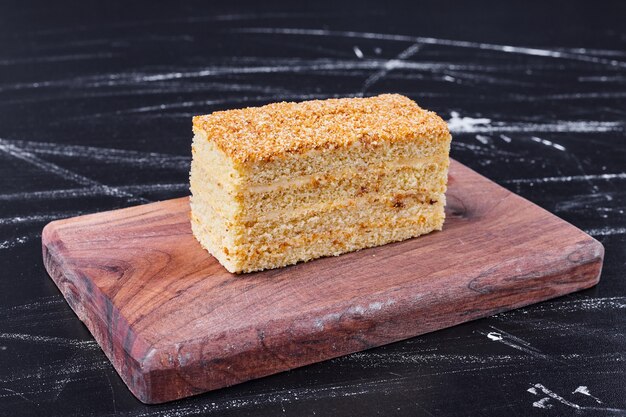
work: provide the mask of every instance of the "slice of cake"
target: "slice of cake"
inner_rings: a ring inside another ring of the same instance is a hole
[[[228,271],[239,273],[280,267],[325,256],[334,255],[411,238],[442,228],[443,222],[451,137],[446,123],[434,113],[424,110],[407,97],[393,94],[367,98],[317,100],[298,103],[276,103],[260,107],[218,112],[193,118],[193,157],[190,176],[191,190],[191,223],[194,236]]]

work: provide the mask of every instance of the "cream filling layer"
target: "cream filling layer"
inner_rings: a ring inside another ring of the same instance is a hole
[[[331,171],[327,171],[306,175],[299,176],[294,178],[286,177],[281,177],[270,183],[257,183],[244,186],[237,186],[232,184],[230,179],[212,172],[208,172],[199,160],[194,168],[197,172],[195,174],[209,179],[219,187],[224,189],[231,194],[237,194],[243,191],[250,193],[266,193],[288,188],[294,188],[301,187],[316,181],[327,177],[340,178],[372,175],[376,175],[406,169],[424,169],[426,165],[435,165],[434,169],[438,169],[442,164],[447,168],[449,161],[448,157],[446,155],[436,158],[431,157],[417,158],[403,158],[377,166],[376,169],[359,170],[352,167]]]
[[[255,184],[246,188],[251,193],[266,193],[288,188],[295,188],[307,185],[328,175],[338,176],[334,174],[338,172],[340,176],[349,176],[347,177],[358,176],[363,171],[356,171],[350,168],[330,173],[305,175],[294,179],[288,179],[284,178],[273,182],[270,184]],[[381,172],[395,171],[403,169],[419,169],[426,165],[434,165],[437,170],[441,161],[437,161],[427,158],[410,160],[399,160],[394,163],[386,164],[387,169],[382,169],[374,172],[374,176]],[[373,171],[367,171],[369,175]]]
[[[380,204],[382,208],[395,209],[400,213],[402,208],[414,203],[420,204],[445,202],[445,193],[431,193],[401,192],[392,194],[386,193],[371,193],[359,197],[328,201],[324,201],[298,208],[287,210],[280,209],[267,211],[262,215],[250,215],[235,219],[239,222],[246,224],[261,222],[284,221],[288,221],[315,213],[322,214],[340,208],[355,207],[364,203],[371,205]],[[220,210],[211,201],[200,196],[193,196],[193,202],[194,206],[199,206],[204,205],[209,207],[221,217],[224,217]]]

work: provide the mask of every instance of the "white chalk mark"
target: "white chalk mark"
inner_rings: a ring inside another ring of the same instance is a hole
[[[590,235],[595,236],[609,236],[626,234],[626,227],[607,227],[603,228],[586,229],[585,232]]]
[[[580,93],[556,94],[535,96],[515,95],[512,98],[518,99],[518,101],[529,101],[533,102],[539,100],[568,100],[601,99],[614,99],[626,97],[626,92],[600,92]]]
[[[475,138],[480,142],[486,145],[488,145],[490,142],[490,138],[486,136],[482,135],[476,135]]]
[[[553,183],[574,182],[596,180],[621,180],[626,179],[626,173],[614,173],[612,174],[593,174],[583,175],[563,176],[532,178],[515,179],[502,181],[504,183],[520,184]]]
[[[539,391],[543,393],[548,398],[556,401],[561,404],[574,409],[579,410],[589,410],[622,413],[626,411],[625,409],[614,408],[606,407],[592,407],[582,406],[566,399],[560,395],[544,386],[542,383],[537,383],[533,385],[534,391],[526,390],[536,395],[537,395]],[[536,405],[538,402],[533,403],[533,407],[534,406],[541,408],[551,408],[546,406],[549,400],[543,398],[540,405],[545,406],[543,407]],[[583,386],[578,388],[574,393],[579,392],[578,389],[587,389]]]
[[[282,88],[269,86],[238,83],[201,82],[188,83],[175,81],[155,82],[151,83],[149,88],[141,83],[137,83],[131,80],[127,82],[123,81],[113,83],[113,85],[127,86],[131,87],[119,90],[96,91],[95,88],[112,86],[108,82],[102,83],[95,81],[82,81],[78,79],[53,81],[58,86],[73,86],[74,88],[61,91],[56,91],[52,94],[44,95],[43,92],[34,97],[3,100],[0,105],[9,105],[47,101],[71,98],[94,98],[128,96],[160,95],[166,93],[198,93],[233,92],[237,93],[244,92],[251,92],[269,94],[294,94],[290,90]],[[0,86],[0,90],[17,90],[53,86],[46,82],[36,83],[39,87],[33,87],[32,83],[5,85],[4,87]]]
[[[200,404],[175,405],[170,409],[163,410],[162,417],[181,417],[194,414],[202,415],[242,409],[257,409],[261,406],[288,404],[298,401],[319,400],[338,398],[355,397],[377,393],[390,394],[405,386],[408,377],[397,377],[395,378],[386,378],[354,381],[350,381],[337,384],[294,388],[269,392],[262,392],[226,398]]]
[[[30,235],[26,235],[15,238],[3,241],[0,241],[0,249],[6,249],[15,247],[26,243],[31,240],[34,236]]]
[[[81,185],[94,187],[100,187],[111,196],[122,197],[131,202],[138,202],[145,203],[150,201],[142,197],[137,197],[128,192],[120,191],[119,189],[102,184],[96,181],[61,167],[55,164],[41,159],[33,154],[22,149],[12,144],[5,140],[0,138],[0,150],[16,158],[31,164],[44,171],[58,176],[64,179],[75,182]]]
[[[399,365],[418,364],[437,364],[458,365],[455,369],[457,370],[466,366],[475,365],[483,367],[492,365],[501,368],[510,366],[517,367],[522,363],[536,363],[536,357],[525,354],[526,353],[518,354],[484,355],[428,353],[432,350],[424,351],[377,353],[373,352],[357,353],[334,360],[342,362],[357,362],[364,366],[372,368],[384,368],[391,364]],[[574,355],[560,354],[551,356],[556,362],[564,362],[573,359],[578,359],[578,355]],[[625,355],[619,354],[615,361],[620,360]],[[496,342],[498,337],[497,333],[492,335]]]
[[[500,341],[502,340],[502,336],[500,333],[496,332],[489,332],[487,335],[487,337],[491,340],[496,341]]]
[[[491,332],[487,333],[479,332],[484,335],[493,341],[502,343],[510,347],[515,349],[526,353],[537,358],[544,359],[551,359],[546,355],[542,353],[542,352],[530,345],[530,343],[518,337],[497,328],[493,326],[489,326],[496,332]]]
[[[197,70],[175,71],[156,73],[135,71],[104,74],[89,76],[0,85],[0,91],[68,87],[69,91],[63,93],[60,97],[95,97],[111,95],[118,95],[118,92],[94,92],[93,90],[100,87],[129,86],[137,88],[134,94],[155,93],[162,91],[176,92],[185,91],[197,92],[210,90],[212,84],[220,91],[260,91],[264,93],[283,94],[294,93],[285,89],[245,84],[203,83],[182,83],[183,80],[216,76],[283,73],[304,74],[313,72],[322,75],[334,75],[338,73],[345,75],[348,70],[354,75],[359,75],[384,68],[388,61],[380,59],[354,60],[344,60],[324,58],[320,59],[286,58],[271,58],[246,57],[233,60],[236,65],[204,66]],[[393,64],[399,69],[411,71],[424,71],[438,74],[448,71],[500,71],[510,69],[482,65],[454,64],[446,62],[417,62],[402,60]],[[159,86],[159,89],[145,89],[149,85]],[[402,75],[402,77],[422,76],[420,74]],[[59,95],[55,93],[51,98],[58,99]],[[251,67],[250,63],[258,64]],[[125,89],[124,94],[130,93]]]
[[[511,143],[512,139],[508,136],[502,134],[498,136],[503,140],[503,141],[507,143]]]
[[[269,34],[301,35],[308,36],[338,37],[395,41],[417,42],[427,44],[494,51],[499,52],[551,58],[572,60],[615,67],[626,68],[626,62],[573,53],[554,50],[477,42],[454,40],[430,37],[420,37],[403,35],[375,33],[371,32],[337,31],[321,29],[284,28],[250,27],[229,30],[229,32],[246,33]]]
[[[358,59],[362,59],[364,58],[364,54],[363,53],[359,47],[355,45],[354,47],[353,45],[353,50]]]
[[[606,49],[588,48],[553,48],[556,50],[565,51],[580,54],[584,54],[604,56],[620,56],[625,57],[626,53],[623,51]]]
[[[172,155],[168,154],[117,149],[77,145],[73,145],[45,142],[3,139],[5,143],[28,149],[28,152],[37,155],[51,155],[67,157],[83,158],[110,163],[123,164],[130,164],[135,167],[164,168],[178,169],[186,171],[189,170],[191,158],[187,156]]]
[[[597,133],[619,131],[623,130],[624,124],[620,122],[588,121],[576,121],[558,120],[551,123],[513,123],[508,125],[505,123],[495,123],[492,129],[486,129],[486,131],[515,132],[549,132],[560,133],[577,132],[586,133],[584,132]]]
[[[49,62],[55,62],[78,61],[82,60],[105,59],[115,56],[113,53],[94,53],[90,54],[77,54],[53,56],[44,56],[20,58],[6,59],[0,59],[0,66],[4,66],[24,64],[44,63]]]
[[[554,211],[559,212],[566,212],[574,210],[591,211],[608,213],[609,212],[617,212],[624,211],[620,207],[603,207],[602,204],[613,201],[615,197],[610,193],[600,192],[598,193],[587,193],[573,196],[569,199],[558,202],[554,207]]]
[[[70,212],[65,212],[49,213],[37,215],[8,217],[6,218],[0,218],[0,226],[20,224],[24,224],[42,222],[46,222],[59,219],[65,218],[72,217],[84,214],[84,212],[80,211],[74,211]]]
[[[106,377],[109,388],[111,395],[113,407],[113,413],[116,414],[117,412],[116,396],[110,379],[109,374],[108,372],[105,372],[105,377]]]
[[[51,307],[61,305],[65,305],[64,297],[60,296],[51,296],[47,297],[41,297],[36,301],[26,304],[9,307],[4,309],[0,309],[0,312],[3,311],[12,312],[7,315],[15,316],[15,312],[20,312],[43,309],[48,311]],[[18,316],[24,315],[23,313],[19,313]]]
[[[23,394],[14,390],[4,387],[0,387],[0,389],[10,392],[13,395],[15,395],[23,399],[28,402],[33,404],[37,405],[39,404],[33,401],[28,398]],[[5,396],[0,397],[1,398]]]
[[[55,361],[45,364],[40,364],[32,368],[22,367],[18,367],[14,373],[6,372],[0,375],[0,383],[5,384],[20,381],[30,386],[38,387],[39,392],[48,391],[58,384],[57,382],[67,376],[71,377],[75,380],[93,371],[111,370],[111,363],[104,358],[96,357],[92,355],[78,354],[76,350],[71,360],[59,361]],[[97,343],[93,342],[93,349],[99,349]],[[52,383],[54,386],[50,387]]]
[[[287,61],[284,65],[232,66],[211,67],[193,71],[178,71],[152,74],[148,73],[116,73],[89,77],[11,84],[0,86],[0,91],[28,89],[37,89],[47,87],[70,87],[74,88],[83,87],[92,89],[98,87],[109,87],[121,85],[140,85],[148,83],[159,83],[167,81],[230,75],[295,73],[294,74],[315,72],[320,74],[333,70],[343,71],[359,69],[372,70],[382,68],[384,61],[374,60],[343,61],[323,59],[311,62]],[[412,69],[431,70],[435,67],[441,67],[443,64],[432,64],[406,63],[402,66]]]
[[[624,127],[623,122],[587,121],[575,121],[559,120],[547,123],[507,122],[497,122],[487,118],[460,117],[459,112],[453,111],[451,117],[448,121],[449,130],[453,133],[491,133],[514,132],[538,132],[555,133],[578,132],[589,132],[596,133],[618,131],[622,131]],[[556,149],[565,150],[560,144]]]
[[[22,200],[27,201],[53,199],[67,199],[97,196],[104,196],[109,195],[108,192],[100,187],[88,187],[86,188],[76,188],[41,191],[23,192],[4,194],[0,194],[0,201],[18,201]],[[144,184],[117,186],[119,190],[135,194],[137,193],[164,192],[176,192],[187,191],[189,188],[189,183]]]
[[[569,407],[577,409],[583,408],[579,405],[569,401],[565,399],[559,395],[545,387],[545,386],[539,383],[535,383],[534,387],[542,392],[549,397]]]
[[[443,79],[450,82],[459,82],[465,80],[477,83],[483,82],[496,85],[512,85],[522,87],[528,87],[534,85],[527,82],[521,82],[517,80],[480,74],[464,71],[454,70],[454,66],[452,66],[446,70],[446,74]]]
[[[605,76],[607,75],[603,76],[582,76],[578,77],[578,81],[585,82],[622,82],[626,81],[626,76],[622,75],[610,76]]]
[[[31,153],[19,148],[16,146],[3,139],[0,139],[0,150],[16,158],[29,163],[47,172],[52,173],[67,180],[83,185],[88,186],[100,185],[99,183],[60,167],[52,163],[39,159]]]
[[[481,128],[487,127],[491,123],[491,119],[487,118],[482,118],[460,117],[459,113],[455,111],[452,111],[450,120],[448,120],[448,126],[451,132],[459,133],[462,132],[474,132],[477,128]]]
[[[140,82],[149,82],[171,80],[189,78],[200,78],[212,76],[246,74],[259,74],[292,73],[317,72],[330,70],[375,69],[382,67],[383,63],[379,61],[368,61],[349,61],[345,62],[337,61],[329,61],[317,63],[310,63],[299,65],[270,65],[260,66],[218,67],[195,71],[175,72],[147,75],[139,75],[133,81]],[[407,64],[408,67],[419,67],[424,68],[427,66],[421,65],[411,65]]]
[[[78,340],[47,336],[33,335],[18,333],[0,333],[0,340],[14,340],[32,343],[52,344],[62,346],[81,348],[97,348],[97,343],[93,340]]]
[[[384,63],[383,67],[377,72],[368,77],[363,84],[360,93],[362,97],[365,93],[370,87],[383,78],[391,71],[402,66],[403,65],[403,61],[411,57],[417,53],[421,48],[421,44],[415,43],[404,50],[394,58]]]
[[[56,391],[52,397],[52,401],[56,401],[59,397],[61,393],[65,390],[66,387],[72,379],[68,377],[69,378],[64,378],[56,382],[55,391]]]
[[[553,405],[549,403],[550,397],[545,397],[537,401],[533,402],[533,407],[545,409],[549,409],[553,407]]]
[[[561,145],[548,140],[534,136],[530,138],[532,139],[530,140],[536,141],[535,142],[543,144],[543,145],[552,147],[560,151],[564,151],[567,149]]]
[[[591,394],[587,386],[579,386],[571,393],[573,394],[580,393],[580,394],[588,396],[594,399],[598,404],[602,404],[602,401],[598,398],[592,395]]]
[[[531,313],[539,313],[548,311],[556,313],[587,312],[591,312],[617,310],[622,310],[626,309],[626,297],[621,297],[592,298],[586,298],[582,299],[557,302],[550,302],[533,306],[531,311],[522,309],[520,310],[515,310],[503,313],[499,313],[496,317],[510,317],[520,315],[525,315]]]
[[[118,115],[123,114],[131,114],[158,111],[181,108],[186,108],[202,106],[209,106],[228,103],[249,103],[255,101],[264,102],[292,100],[301,100],[322,99],[334,97],[344,97],[340,94],[308,94],[286,95],[258,96],[215,100],[189,101],[155,105],[116,111],[114,114]],[[104,113],[92,115],[82,118],[107,115]]]

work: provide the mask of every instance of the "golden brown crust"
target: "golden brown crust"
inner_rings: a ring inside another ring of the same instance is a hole
[[[193,118],[193,129],[206,133],[208,139],[233,160],[241,163],[257,161],[267,161],[283,155],[302,153],[312,150],[332,149],[349,145],[358,142],[374,145],[379,142],[409,141],[424,138],[435,140],[445,140],[449,135],[447,124],[435,113],[424,110],[409,98],[396,94],[386,94],[368,98],[351,98],[305,101],[298,103],[279,102],[263,106],[218,112]]]

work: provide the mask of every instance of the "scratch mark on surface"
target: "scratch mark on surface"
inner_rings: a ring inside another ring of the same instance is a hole
[[[572,60],[609,66],[613,67],[626,68],[626,62],[613,59],[608,59],[568,52],[547,49],[535,48],[487,43],[456,40],[438,38],[367,32],[343,31],[320,29],[282,28],[254,27],[230,29],[229,32],[242,33],[275,34],[317,36],[329,37],[333,36],[338,37],[413,42],[446,46],[494,51],[499,52],[542,57]]]
[[[533,407],[547,409],[549,409],[553,407],[553,405],[549,403],[550,399],[550,397],[544,397],[537,401],[533,402]]]
[[[26,243],[38,235],[24,235],[19,237],[2,241],[0,241],[0,249],[6,249],[15,247]],[[2,224],[1,221],[0,224]]]
[[[583,395],[585,395],[594,399],[598,404],[602,404],[602,401],[598,398],[592,395],[591,394],[587,386],[579,386],[571,393],[574,394],[579,393]]]
[[[559,144],[551,141],[534,136],[530,138],[535,142],[543,144],[543,145],[552,147],[560,151],[564,151],[567,149],[566,148]]]
[[[481,332],[479,333],[484,335],[493,341],[502,343],[510,347],[528,354],[535,357],[547,360],[551,360],[551,358],[532,346],[526,341],[518,337],[492,326],[488,326],[496,331],[487,333]]]
[[[163,104],[152,106],[147,106],[117,111],[113,114],[143,113],[148,112],[182,108],[187,108],[199,106],[209,106],[219,104],[250,103],[255,101],[264,102],[269,102],[281,100],[301,100],[322,99],[343,96],[339,94],[299,94],[295,95],[283,95],[261,96],[225,99],[221,100],[213,100],[189,101]],[[104,113],[92,115],[89,117],[106,115]]]
[[[489,332],[487,335],[487,337],[491,340],[496,341],[500,341],[502,340],[502,336],[500,333],[496,332]]]
[[[0,66],[4,66],[24,64],[42,63],[51,62],[78,61],[82,60],[105,59],[116,56],[112,53],[96,53],[94,54],[74,54],[70,55],[48,56],[31,57],[7,59],[0,59]]]
[[[57,382],[57,384],[56,391],[52,398],[52,401],[56,401],[59,397],[60,395],[65,389],[71,380],[71,378],[64,378]]]
[[[11,389],[4,387],[0,387],[0,389],[7,391],[23,399],[28,402],[33,404],[37,405],[39,404],[31,400],[21,393]]]
[[[613,408],[607,407],[590,407],[582,406],[578,404],[568,400],[564,398],[560,395],[544,386],[544,385],[540,383],[536,383],[533,387],[542,392],[548,399],[544,398],[539,401],[542,401],[540,405],[534,405],[538,403],[536,402],[532,405],[541,408],[549,408],[546,403],[551,399],[556,401],[561,404],[574,409],[579,410],[591,410],[622,413],[626,411],[626,409]]]
[[[96,196],[106,196],[110,194],[100,187],[88,187],[86,188],[77,188],[63,189],[44,191],[20,192],[16,193],[0,194],[0,201],[40,200],[53,199],[67,199]],[[144,184],[127,185],[121,186],[116,186],[117,189],[135,194],[147,192],[177,192],[189,190],[189,183]]]
[[[193,404],[186,406],[177,406],[164,410],[161,416],[166,417],[183,417],[191,414],[212,413],[234,410],[254,408],[260,406],[288,404],[296,401],[309,400],[319,400],[337,398],[356,397],[378,392],[385,393],[390,393],[406,384],[407,377],[403,377],[361,381],[361,380],[338,384],[289,389],[241,396],[234,398],[228,398],[203,404]],[[154,411],[150,410],[148,412],[139,414],[134,417],[153,415]]]
[[[595,180],[612,180],[617,179],[619,180],[626,179],[626,173],[612,173],[610,174],[591,174],[583,175],[561,176],[534,178],[528,178],[505,180],[501,182],[506,183],[519,184],[538,183],[552,183],[573,182]]]
[[[626,234],[626,227],[606,227],[604,228],[585,229],[586,233],[593,236],[609,236]]]
[[[497,314],[493,317],[505,317],[509,318],[513,316],[530,314],[531,313],[552,312],[565,313],[581,311],[601,311],[626,309],[626,297],[620,296],[615,297],[589,298],[561,301],[554,301],[541,304],[535,305],[530,309],[519,309]]]
[[[166,168],[179,169],[188,171],[191,160],[191,156],[173,155],[161,153],[98,147],[78,145],[74,145],[46,142],[2,139],[6,144],[10,144],[20,148],[27,148],[29,153],[40,155],[51,155],[67,157],[85,158],[110,163],[127,164],[137,167],[160,168]]]
[[[64,179],[75,182],[84,186],[99,187],[110,195],[118,197],[124,197],[127,201],[132,202],[146,203],[150,201],[142,197],[137,197],[127,192],[122,191],[114,187],[107,186],[89,178],[73,172],[50,162],[42,160],[33,154],[22,149],[0,138],[0,150],[14,157],[37,167],[44,171],[58,176]]]
[[[4,218],[0,218],[0,226],[7,225],[11,225],[27,223],[45,222],[65,218],[81,215],[86,213],[82,211],[72,211],[70,212],[62,212],[42,214],[37,215],[23,216],[19,216]]]
[[[399,54],[394,58],[384,63],[383,67],[377,72],[368,77],[363,84],[360,92],[360,96],[363,96],[368,89],[373,85],[382,79],[391,71],[401,66],[403,61],[409,58],[417,53],[421,49],[422,45],[419,43],[415,43],[410,46]]]
[[[545,386],[539,383],[535,383],[533,387],[549,397],[541,399],[541,403],[537,402],[533,403],[533,406],[541,408],[549,408],[546,403],[549,399],[553,399],[569,407],[577,409],[581,409],[581,406],[565,399],[559,395],[545,387]]]
[[[93,340],[78,340],[47,336],[33,335],[18,333],[0,333],[0,339],[5,340],[15,340],[33,343],[53,344],[54,345],[65,346],[90,349],[97,348],[97,343]]]
[[[451,117],[448,121],[448,126],[451,132],[473,132],[479,128],[484,128],[488,127],[492,120],[488,118],[483,118],[461,117],[459,113],[455,111],[450,112]]]
[[[573,133],[578,132],[583,133],[588,132],[597,133],[618,131],[622,131],[625,125],[621,122],[615,121],[611,122],[599,121],[578,121],[558,120],[553,122],[541,123],[515,122],[492,121],[491,119],[485,118],[459,117],[458,112],[451,112],[451,118],[448,122],[449,129],[453,133],[493,133],[516,132],[534,132],[557,133]]]
[[[109,389],[111,393],[112,402],[113,410],[114,414],[117,413],[117,408],[115,391],[114,390],[108,372],[105,372],[105,376],[108,384]]]
[[[59,305],[64,305],[65,301],[63,297],[58,295],[47,297],[41,297],[36,301],[29,303],[15,306],[7,308],[6,310],[13,311],[23,311],[36,310],[42,308],[47,310],[50,306]],[[1,312],[4,309],[0,309]]]

